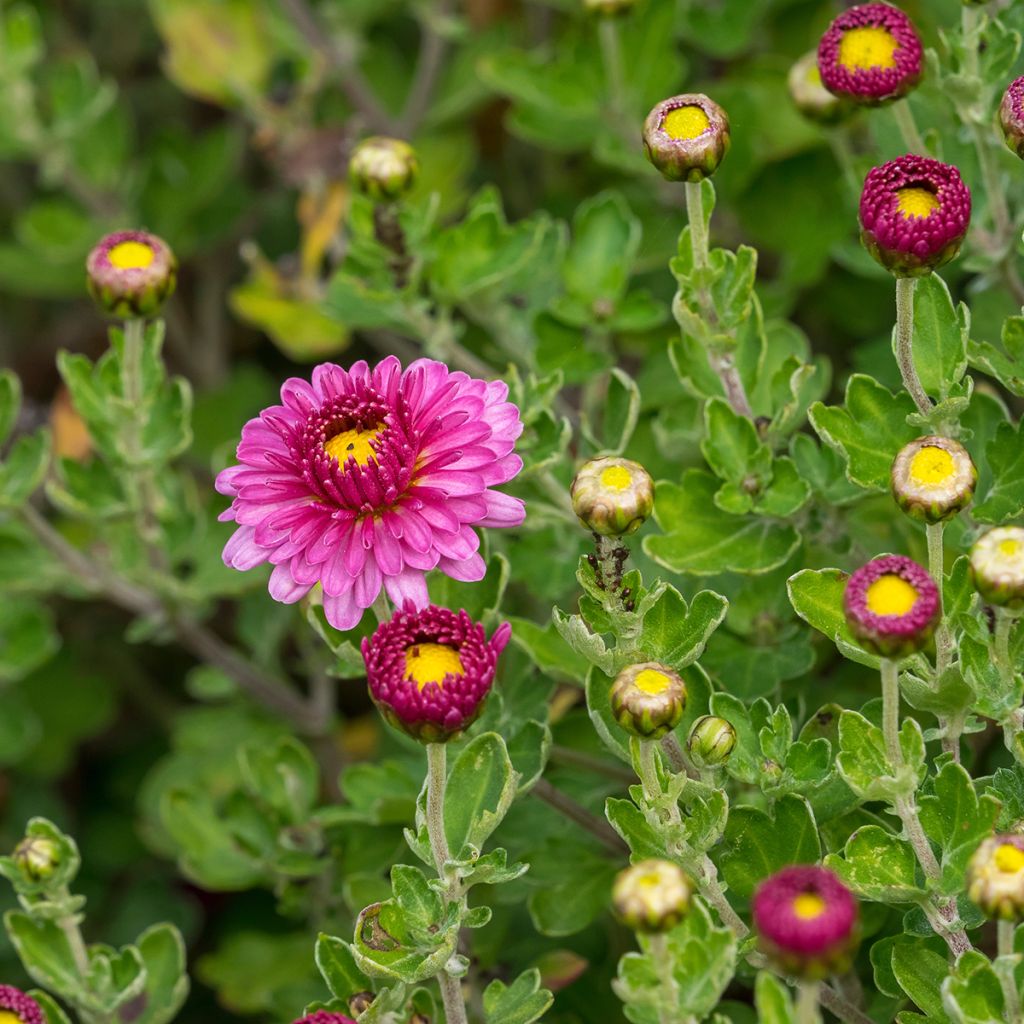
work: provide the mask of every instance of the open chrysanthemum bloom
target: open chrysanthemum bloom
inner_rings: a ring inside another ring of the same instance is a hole
[[[46,1019],[40,1006],[36,1001],[15,987],[7,985],[0,985],[0,1024],[46,1024]]]
[[[913,441],[903,447],[894,460],[891,470],[891,488],[895,499],[903,511],[913,518],[935,523],[948,519],[969,505],[977,482],[977,470],[967,450],[957,441],[939,436],[926,436]]]
[[[661,663],[649,662],[628,666],[619,672],[610,690],[610,703],[612,714],[621,726],[634,735],[648,739],[660,738],[673,729],[681,720],[685,709],[687,694],[685,683],[675,671]]]
[[[851,105],[824,87],[818,65],[816,51],[810,51],[797,60],[791,67],[787,79],[788,90],[795,106],[807,119],[823,124],[833,124],[843,119],[854,109]]]
[[[498,658],[508,641],[512,627],[503,623],[488,642],[483,628],[465,613],[432,606],[418,611],[407,605],[361,643],[371,698],[390,723],[424,742],[442,742],[458,734],[476,719],[493,684]]]
[[[763,949],[785,972],[798,977],[817,978],[844,971],[857,944],[858,911],[854,897],[834,873],[824,867],[813,865],[795,865],[783,869],[763,881],[755,892],[752,905],[753,920]]]
[[[844,590],[844,609],[850,630],[864,647],[883,657],[896,658],[911,654],[921,649],[933,633],[941,614],[941,604],[938,590],[927,570],[906,556],[890,555],[871,560],[851,575]]]
[[[692,894],[692,884],[680,867],[674,863],[663,859],[651,858],[639,862],[619,872],[613,885],[612,903],[616,913],[625,924],[636,931],[649,932],[662,932],[672,929],[688,911]]]
[[[1014,80],[1006,90],[1003,96],[999,109],[999,118],[1007,146],[1019,157],[1024,158],[1024,75]]]
[[[643,127],[643,142],[646,156],[659,172],[670,181],[698,181],[713,174],[728,150],[730,143],[730,125],[725,111],[704,94],[683,94],[661,101],[649,113]]]
[[[968,869],[968,895],[988,916],[1012,920],[1024,920],[1024,837],[1014,834],[991,836],[982,842],[972,857]]]
[[[982,535],[973,545],[970,552],[970,565],[975,587],[987,603],[1014,609],[1024,608],[1024,528],[1013,526],[995,528]]]
[[[435,568],[460,581],[477,581],[486,573],[474,526],[515,527],[525,518],[522,502],[492,489],[513,479],[523,464],[512,448],[523,427],[516,406],[507,401],[506,384],[475,379],[430,360],[418,360],[403,372],[397,358],[389,357],[372,369],[362,360],[348,370],[326,363],[313,370],[312,383],[293,377],[282,386],[282,405],[271,406],[244,426],[237,454],[241,464],[219,473],[216,488],[234,500],[221,518],[240,524],[224,550],[224,562],[242,571],[268,561],[274,566],[268,589],[275,600],[296,602],[320,582],[326,619],[339,630],[352,629],[383,588],[397,606],[428,604],[425,572]]]
[[[899,277],[921,276],[949,262],[958,252],[969,227],[971,208],[971,196],[956,167],[930,158],[907,154],[874,168],[868,173],[863,186],[859,208],[862,242],[878,262]]]
[[[819,43],[817,59],[823,85],[834,94],[862,104],[879,104],[902,97],[916,85],[922,74],[923,48],[913,23],[901,10],[886,3],[868,3],[850,8],[834,20]]]
[[[154,314],[175,289],[177,262],[169,246],[159,237],[143,231],[121,231],[106,236],[90,251],[86,264],[88,289],[93,298],[104,311],[112,315],[125,318],[142,317]]]

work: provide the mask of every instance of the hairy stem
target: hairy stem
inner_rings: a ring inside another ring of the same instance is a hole
[[[815,981],[801,980],[798,984],[798,996],[795,1011],[796,1020],[797,1024],[820,1024],[821,1020],[819,1009],[819,995],[820,983]]]
[[[540,777],[534,785],[530,792],[596,838],[607,849],[617,856],[628,854],[629,847],[605,820],[592,813],[556,787],[546,779]]]
[[[703,208],[703,200],[700,182],[694,182],[686,181],[685,186],[687,213],[690,230],[692,255],[695,269],[702,270],[708,266],[708,239]]]
[[[1018,1024],[1021,1020],[1021,1001],[1015,978],[1016,955],[1014,949],[1014,941],[1016,922],[999,919],[997,927],[998,958],[995,965],[1003,993],[1006,1014],[1004,1019],[1010,1024]]]
[[[84,983],[89,971],[89,955],[80,928],[78,919],[74,913],[59,917],[57,921],[58,925],[68,941],[77,972]],[[65,885],[60,892],[61,900],[70,901],[71,897],[69,890]]]
[[[928,547],[929,571],[938,588],[942,607],[942,615],[935,634],[936,654],[935,680],[937,684],[951,664],[955,645],[946,614],[943,597],[944,573],[944,548],[943,544],[944,522],[926,524],[926,531]],[[964,721],[962,716],[944,717],[941,720],[944,732],[942,739],[943,750],[951,755],[956,763],[960,762],[960,737]]]
[[[892,104],[891,108],[905,146],[908,152],[923,156],[928,156],[925,144],[917,126],[911,107],[907,99],[901,99]]]
[[[904,386],[913,399],[918,410],[923,415],[928,415],[932,408],[932,403],[922,387],[914,362],[913,349],[913,321],[915,278],[900,277],[896,279],[896,355]]]
[[[682,1019],[678,1011],[679,997],[678,984],[675,979],[666,936],[662,934],[652,934],[647,938],[649,953],[659,980],[658,1007],[658,1016],[659,1024],[675,1024]]]
[[[622,54],[616,19],[609,17],[599,18],[599,40],[606,83],[608,104],[616,124],[625,124],[624,119],[627,112],[625,100],[625,78],[623,67]]]

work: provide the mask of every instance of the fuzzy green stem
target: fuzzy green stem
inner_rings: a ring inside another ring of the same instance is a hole
[[[1019,1024],[1022,1018],[1021,1011],[1021,1000],[1015,977],[1015,969],[1017,958],[1014,948],[1016,922],[999,919],[997,927],[998,958],[995,965],[1004,997],[1005,1011],[1005,1020],[1010,1024]]]
[[[658,1016],[659,1024],[677,1024],[684,1019],[679,1013],[679,990],[674,974],[666,936],[662,934],[652,934],[647,938],[649,954],[659,980],[658,1005]]]
[[[821,1020],[819,1009],[819,995],[820,983],[815,981],[801,980],[798,984],[798,996],[796,1006],[796,1024],[820,1024]]]
[[[608,104],[614,115],[616,123],[623,123],[626,112],[625,93],[625,77],[623,69],[622,53],[617,24],[614,18],[606,17],[600,19],[599,30],[599,39],[606,82]]]
[[[926,524],[929,564],[929,571],[938,588],[942,605],[942,616],[935,633],[936,655],[935,681],[937,685],[951,663],[954,647],[953,639],[942,598],[944,582],[944,548],[943,544],[944,522]],[[962,715],[949,718],[945,716],[942,720],[944,731],[942,742],[944,751],[950,754],[958,764],[960,760],[960,736],[963,726]]]
[[[883,732],[887,757],[894,774],[904,765],[899,738],[899,700],[898,667],[896,662],[888,658],[882,658],[880,667],[883,703]]]
[[[68,914],[58,918],[57,923],[67,940],[75,963],[76,970],[84,984],[89,972],[89,955],[80,928],[78,918],[73,914]],[[60,892],[60,902],[70,902],[71,896],[69,891],[65,885]]]
[[[648,801],[653,804],[661,799],[662,791],[657,772],[655,749],[657,745],[655,741],[640,739],[634,736],[631,740],[631,750],[634,769],[641,782],[641,786]]]
[[[913,399],[918,410],[923,415],[927,415],[931,412],[932,404],[922,386],[915,367],[913,351],[913,318],[916,278],[898,277],[896,281],[896,332],[897,336],[896,355],[904,386]]]
[[[686,181],[685,186],[687,213],[690,230],[692,255],[694,268],[700,270],[708,266],[708,236],[706,228],[703,207],[702,186],[701,182]]]
[[[732,907],[718,880],[717,868],[706,854],[701,861],[702,876],[700,880],[700,890],[705,899],[717,910],[722,921],[734,934],[740,940],[746,938],[750,930]]]
[[[924,141],[919,131],[911,108],[907,99],[902,99],[895,102],[891,108],[905,146],[909,153],[925,156],[928,154]]]
[[[995,662],[999,670],[1001,679],[1004,685],[1008,690],[1012,686],[1015,672],[1009,651],[1011,631],[1017,616],[1003,607],[997,607],[995,613],[995,629],[993,647]]]
[[[840,126],[826,131],[826,135],[836,161],[842,172],[845,181],[853,197],[859,198],[862,184],[862,180],[856,169],[853,152],[850,142],[849,132],[845,126]]]

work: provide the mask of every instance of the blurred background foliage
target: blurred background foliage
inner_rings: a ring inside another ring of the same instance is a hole
[[[352,199],[344,175],[349,151],[362,136],[383,131],[412,139],[423,175],[407,211],[407,232],[431,223],[435,289],[447,290],[463,348],[473,359],[523,376],[559,371],[584,412],[601,406],[586,386],[596,372],[620,364],[638,380],[642,402],[632,451],[657,477],[699,462],[700,401],[680,394],[666,354],[674,280],[666,268],[684,219],[681,190],[665,185],[642,158],[639,125],[653,103],[678,91],[705,91],[730,112],[733,148],[716,177],[715,241],[760,249],[759,290],[771,331],[788,332],[786,346],[829,357],[833,396],[855,368],[893,387],[891,280],[863,254],[856,236],[856,191],[837,160],[837,145],[850,145],[862,168],[903,150],[887,112],[856,120],[842,139],[802,119],[789,101],[785,75],[843,5],[829,0],[643,0],[619,22],[621,89],[611,89],[617,58],[578,0],[149,0],[4,0],[0,5],[0,360],[25,382],[24,430],[49,422],[60,455],[85,462],[91,442],[60,386],[54,359],[61,348],[97,356],[107,347],[105,326],[84,297],[85,253],[105,231],[138,225],[167,238],[183,265],[177,293],[167,308],[167,361],[195,385],[194,445],[186,457],[202,505],[213,518],[212,474],[229,459],[242,422],[273,398],[280,380],[319,360],[445,352],[445,333],[346,274],[367,208]],[[248,798],[237,750],[276,751],[287,727],[236,700],[229,680],[174,647],[123,643],[127,616],[103,603],[60,600],[54,613],[21,597],[47,588],[48,566],[0,533],[0,848],[11,848],[31,814],[46,814],[74,833],[82,847],[91,929],[116,945],[159,918],[178,923],[187,938],[196,982],[182,1021],[202,1021],[221,1011],[281,1021],[324,992],[311,955],[313,934],[381,893],[380,864],[395,857],[418,783],[393,766],[416,756],[382,733],[359,686],[340,689],[344,721],[327,741],[339,760],[360,761],[387,743],[396,761],[348,776],[346,791],[361,807],[338,851],[340,898],[308,899],[299,864],[201,862],[177,864],[176,830],[201,821],[200,793]],[[503,832],[515,856],[529,843],[533,868],[473,950],[484,971],[499,958],[541,966],[560,1020],[593,1020],[592,991],[602,991],[602,1020],[612,1004],[607,982],[629,941],[601,912],[615,865],[586,839],[566,838],[558,816],[535,803],[515,805]],[[296,612],[271,603],[258,581],[220,569],[222,526],[184,540],[218,613],[262,665],[310,664],[289,634]],[[586,538],[560,531],[565,573],[550,572],[551,531],[520,537],[505,611],[534,621],[577,590],[571,568]],[[740,696],[752,699],[807,671],[814,658],[809,637],[784,648],[763,678],[724,633],[704,660],[712,674],[729,673]],[[793,632],[782,567],[759,582],[714,581],[733,601],[733,637],[758,630],[776,612]],[[548,671],[542,677],[520,653],[511,655],[505,704],[543,707],[560,677],[578,674],[569,649],[538,629],[534,654],[550,638]],[[995,340],[1015,302],[993,276],[962,259],[945,274],[955,296],[970,282],[975,339]],[[928,46],[942,48],[940,28],[959,19],[960,0],[906,2]],[[944,126],[952,114],[933,75],[911,99],[923,129]],[[557,742],[596,754],[599,742],[579,709],[558,724]],[[566,774],[559,785],[590,805],[623,783]],[[976,183],[972,151],[945,132],[943,156]],[[560,446],[554,422],[532,426],[533,463]],[[0,980],[23,981],[16,957],[0,936]],[[1003,152],[1011,199],[1023,197],[1021,164]],[[583,990],[570,984],[588,963],[594,980]],[[1019,4],[1003,20],[1020,29],[1024,15]],[[520,387],[529,420],[533,383]],[[872,531],[870,501],[859,528]]]

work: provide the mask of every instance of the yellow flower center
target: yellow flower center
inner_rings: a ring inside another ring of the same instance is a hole
[[[366,430],[355,428],[343,431],[333,436],[324,443],[324,449],[326,453],[336,459],[340,465],[344,465],[350,457],[354,458],[358,464],[368,464],[376,461],[371,442],[378,438],[384,428],[379,426]]]
[[[650,871],[642,874],[636,880],[639,886],[645,888],[653,888],[659,886],[663,880],[661,873],[658,871]]]
[[[124,270],[141,269],[149,267],[155,258],[155,253],[151,247],[141,242],[129,240],[116,244],[108,251],[107,258],[116,268]],[[6,1024],[1,1017],[0,1024]]]
[[[938,486],[948,481],[956,472],[955,462],[951,454],[943,448],[927,446],[922,448],[912,457],[909,469],[909,474],[913,482],[921,486]]]
[[[1012,539],[1008,539],[1001,541],[998,545],[998,550],[1000,554],[1010,557],[1016,556],[1020,551],[1022,546],[1019,541]]]
[[[994,855],[995,864],[1000,872],[1013,874],[1024,870],[1024,853],[1014,845],[1009,843],[1004,843],[997,848]]]
[[[695,104],[676,108],[668,112],[662,121],[661,129],[672,138],[678,140],[688,140],[693,139],[704,133],[710,126],[710,120],[702,108]]]
[[[827,908],[824,900],[818,894],[808,892],[799,894],[793,901],[792,908],[795,915],[802,920],[814,920],[823,914]]]
[[[634,685],[643,692],[650,695],[658,695],[667,690],[671,682],[667,675],[659,671],[651,669],[644,669],[635,678]]]
[[[894,55],[899,46],[898,42],[886,29],[878,27],[859,27],[848,30],[843,34],[839,48],[838,62],[846,68],[854,70],[864,70],[874,68],[891,68],[896,66]]]
[[[435,643],[423,643],[409,646],[405,652],[405,679],[415,682],[421,692],[428,683],[435,683],[440,687],[447,675],[463,676],[465,670],[457,650],[449,646]]]
[[[817,63],[812,63],[809,67],[806,74],[806,81],[813,85],[823,87],[820,71]]]
[[[612,490],[619,491],[624,490],[630,486],[632,482],[632,474],[624,467],[615,465],[607,468],[602,471],[600,475],[600,482],[602,486]]]
[[[869,610],[876,615],[905,615],[913,608],[918,598],[917,590],[908,582],[896,575],[887,574],[870,584],[866,593],[866,603]]]
[[[897,190],[897,207],[900,213],[906,218],[914,217],[924,219],[930,216],[932,212],[938,208],[940,204],[935,194],[923,188],[917,187],[909,187]]]
[[[17,1015],[10,1011],[4,1010],[0,1010],[0,1024],[24,1024],[21,1018]]]

